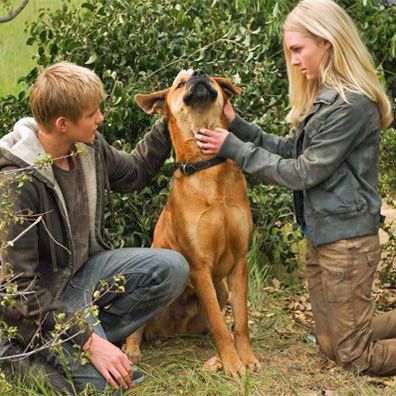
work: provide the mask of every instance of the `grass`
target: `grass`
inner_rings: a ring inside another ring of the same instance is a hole
[[[60,6],[64,0],[31,0],[26,7],[15,19],[7,23],[0,24],[0,97],[11,94],[16,94],[23,88],[18,86],[17,79],[24,76],[35,66],[34,54],[36,50],[34,47],[26,45],[26,41],[29,37],[27,31],[25,33],[26,23],[34,21],[37,16],[39,9],[44,8],[54,9]],[[5,15],[4,7],[0,6],[0,15]],[[18,5],[21,0],[13,0],[12,5]],[[79,4],[83,0],[72,0],[72,3]]]
[[[131,391],[128,395],[272,395],[394,395],[396,391],[396,381],[376,379],[358,376],[351,372],[344,371],[322,357],[319,353],[309,327],[301,324],[295,320],[289,303],[297,297],[304,297],[305,289],[301,286],[285,289],[252,284],[251,287],[261,287],[261,301],[256,305],[250,305],[251,320],[250,325],[253,348],[263,366],[259,374],[251,373],[242,380],[226,378],[222,373],[210,373],[202,369],[203,363],[215,353],[214,345],[210,337],[199,337],[162,341],[144,348],[144,362],[141,366],[148,374],[150,380],[135,390]]]
[[[210,336],[201,336],[160,340],[148,345],[143,345],[144,360],[139,366],[147,375],[147,381],[138,387],[128,392],[128,396],[192,395],[196,396],[271,395],[325,395],[329,396],[342,395],[396,395],[396,379],[363,377],[340,368],[320,355],[311,331],[311,313],[304,283],[300,281],[293,286],[283,288],[282,284],[274,286],[265,286],[254,271],[251,271],[250,287],[253,300],[249,301],[250,319],[249,324],[253,348],[262,365],[260,373],[250,373],[243,379],[228,378],[221,373],[212,373],[203,369],[204,362],[215,354],[214,342]],[[38,396],[53,396],[40,381],[35,384],[25,381],[18,381],[3,387],[5,393],[0,394]]]

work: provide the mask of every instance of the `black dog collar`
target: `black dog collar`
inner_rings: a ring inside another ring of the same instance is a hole
[[[227,160],[225,159],[227,158],[215,157],[214,158],[207,160],[194,163],[175,163],[175,167],[180,170],[183,175],[188,176],[189,176],[201,170],[209,168],[219,164]]]

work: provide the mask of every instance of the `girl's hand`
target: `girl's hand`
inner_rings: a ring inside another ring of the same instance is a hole
[[[235,119],[236,115],[236,114],[230,102],[228,100],[224,107],[223,111],[226,118],[230,123]]]
[[[195,136],[197,141],[197,145],[201,148],[201,151],[205,154],[212,155],[216,155],[219,153],[224,141],[229,133],[228,131],[222,128],[216,128],[213,130],[202,128]]]

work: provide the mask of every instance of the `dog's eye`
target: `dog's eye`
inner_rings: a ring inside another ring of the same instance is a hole
[[[177,86],[177,89],[181,88],[185,85],[185,81],[181,81]]]

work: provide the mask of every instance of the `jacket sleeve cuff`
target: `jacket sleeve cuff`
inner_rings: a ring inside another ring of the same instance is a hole
[[[88,325],[85,329],[77,328],[71,328],[67,333],[67,337],[72,337],[71,340],[73,343],[78,345],[81,347],[83,347],[90,337],[92,335],[93,331]]]
[[[238,115],[237,114],[233,121],[229,124],[228,130],[232,132],[240,139],[244,141],[250,140],[249,138],[254,130],[253,126]]]
[[[220,150],[219,155],[220,156],[224,158],[232,159],[232,160],[236,161],[237,157],[245,143],[242,141],[232,133],[230,132],[227,136]]]

